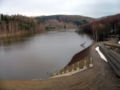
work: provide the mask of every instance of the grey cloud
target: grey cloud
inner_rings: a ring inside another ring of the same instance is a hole
[[[19,14],[24,14],[29,16],[36,15],[42,15],[46,14],[44,15],[59,14],[73,14],[89,16],[94,17],[98,17],[102,16],[107,15],[118,13],[119,13],[120,7],[119,8],[120,2],[120,0],[3,0],[5,1],[0,0],[0,13],[12,14],[21,13]]]

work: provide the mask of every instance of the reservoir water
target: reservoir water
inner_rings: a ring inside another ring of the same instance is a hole
[[[39,79],[48,78],[52,72],[57,71],[64,67],[64,66],[68,64],[74,55],[82,50],[92,44],[92,39],[90,39],[90,37],[84,34],[79,35],[79,34],[73,31],[52,31],[41,34],[40,34],[24,37],[20,37],[18,38],[16,37],[13,39],[8,38],[8,40],[6,40],[7,43],[0,41],[0,79],[7,79],[22,80]],[[84,47],[80,45],[85,42]]]

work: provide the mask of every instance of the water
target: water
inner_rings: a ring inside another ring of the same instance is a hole
[[[8,40],[4,41],[4,44],[1,40],[0,51],[0,79],[13,79],[20,80],[31,79],[35,79],[48,78],[53,71],[59,70],[63,67],[68,64],[73,56],[73,55],[87,47],[92,44],[92,40],[86,35],[84,34],[80,35],[73,31],[61,32],[55,31],[51,31],[46,33],[37,35],[24,37],[14,38],[13,39],[9,38]],[[84,43],[85,41],[85,47],[81,47],[80,44]],[[6,43],[7,41],[7,45]]]

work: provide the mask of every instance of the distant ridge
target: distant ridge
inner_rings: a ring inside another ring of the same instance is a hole
[[[59,22],[72,23],[76,25],[80,25],[85,24],[94,20],[94,18],[86,17],[86,16],[72,15],[53,15],[49,16],[41,16],[35,17],[35,19],[41,22],[46,22],[54,20],[57,20]]]

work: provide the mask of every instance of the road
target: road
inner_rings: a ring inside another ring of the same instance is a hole
[[[93,58],[94,62],[94,67],[82,72],[74,74],[75,75],[69,76],[56,78],[41,80],[20,80],[22,81],[16,80],[0,80],[0,90],[120,90],[120,80],[114,73],[108,63],[107,64],[104,60],[103,61],[95,50],[95,48],[97,44],[96,44],[92,46],[90,50],[90,54]]]

